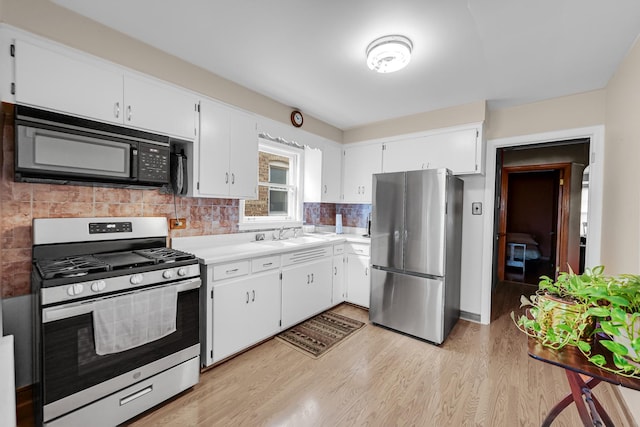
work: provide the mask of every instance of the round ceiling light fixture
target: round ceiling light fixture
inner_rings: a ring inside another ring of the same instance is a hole
[[[370,43],[366,50],[367,58],[367,64],[370,69],[382,73],[389,73],[397,71],[405,67],[409,62],[411,58],[411,54],[413,47],[411,40],[404,36],[398,35],[389,35],[377,39]]]

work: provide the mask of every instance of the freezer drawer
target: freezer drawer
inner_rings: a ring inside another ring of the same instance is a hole
[[[440,280],[429,279],[411,275],[389,272],[373,268],[371,279],[371,291],[370,320],[374,323],[438,344],[444,342],[444,282]]]

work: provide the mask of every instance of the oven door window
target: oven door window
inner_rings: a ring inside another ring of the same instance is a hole
[[[199,288],[178,293],[176,328],[175,332],[163,338],[123,352],[99,356],[95,351],[92,313],[85,314],[43,324],[42,340],[43,344],[43,397],[45,405],[76,393],[110,379],[133,370],[199,343]]]

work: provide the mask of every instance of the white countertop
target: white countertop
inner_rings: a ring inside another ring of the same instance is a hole
[[[253,258],[276,254],[292,252],[308,248],[346,242],[369,244],[370,238],[357,234],[310,233],[300,237],[281,240],[248,241],[244,236],[231,237],[213,236],[205,236],[176,238],[172,239],[171,247],[197,255],[202,264],[215,264],[249,258]]]

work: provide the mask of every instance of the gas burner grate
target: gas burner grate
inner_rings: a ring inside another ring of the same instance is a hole
[[[134,251],[134,253],[156,260],[157,263],[167,263],[180,261],[193,259],[196,257],[192,254],[188,253],[169,248],[163,247],[158,248],[154,248],[138,250]]]
[[[36,265],[41,275],[45,279],[51,279],[55,278],[83,276],[92,273],[101,272],[110,270],[110,266],[106,263],[90,255],[75,256],[53,259],[43,259],[37,262]]]

